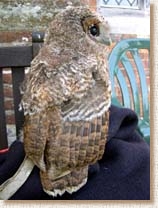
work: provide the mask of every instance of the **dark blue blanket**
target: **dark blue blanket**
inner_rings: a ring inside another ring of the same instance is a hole
[[[132,110],[112,106],[110,109],[110,119],[108,140],[103,157],[98,163],[89,167],[88,183],[78,191],[71,195],[66,193],[61,197],[54,198],[47,195],[42,189],[39,176],[39,171],[37,167],[34,168],[30,176],[23,186],[11,197],[11,199],[18,200],[64,200],[150,200],[150,160],[149,147],[139,135],[136,130],[138,120],[136,115]],[[0,184],[13,175],[19,167],[25,156],[23,145],[20,141],[16,141],[11,146],[8,153],[0,154]]]

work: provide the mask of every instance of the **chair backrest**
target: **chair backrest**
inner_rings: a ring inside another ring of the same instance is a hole
[[[20,130],[22,126],[24,121],[24,117],[23,112],[19,111],[19,105],[21,98],[19,87],[23,80],[25,75],[25,71],[26,67],[29,67],[31,62],[33,58],[38,52],[43,42],[43,39],[44,33],[38,32],[37,34],[36,32],[32,34],[32,45],[26,46],[11,46],[9,47],[5,46],[1,46],[0,49],[0,149],[4,149],[8,147],[8,137],[7,133],[6,114],[5,104],[4,87],[4,80],[3,82],[4,71],[9,68],[11,69],[12,80],[12,84],[14,108],[14,112],[16,131],[16,136],[18,140],[19,136],[19,130]]]
[[[109,57],[110,76],[112,85],[112,103],[118,105],[133,109],[137,113],[139,117],[149,122],[149,86],[147,82],[145,68],[149,71],[150,58],[149,60],[150,50],[150,39],[142,39],[136,38],[138,39],[128,39],[120,41],[113,49]]]

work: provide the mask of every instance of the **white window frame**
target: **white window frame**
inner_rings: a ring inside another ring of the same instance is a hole
[[[138,3],[137,6],[127,6],[123,5],[119,4],[121,5],[116,5],[110,4],[110,0],[109,1],[109,3],[107,4],[103,2],[106,0],[97,0],[97,4],[98,4],[102,7],[113,7],[125,9],[133,9],[144,10],[148,9],[150,4],[150,0],[137,0]]]
[[[139,37],[150,37],[150,4],[148,5],[146,4],[148,0],[139,0],[139,7],[135,8],[117,6],[117,7],[112,5],[110,6],[103,4],[103,0],[97,0],[97,12],[104,16],[105,18],[109,23],[111,27],[111,33],[120,34],[134,34],[138,36]]]

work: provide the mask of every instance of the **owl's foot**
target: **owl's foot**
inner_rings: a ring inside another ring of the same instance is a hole
[[[88,169],[88,167],[84,167],[79,169],[70,172],[70,173],[59,178],[54,180],[51,180],[49,175],[49,179],[48,177],[48,173],[41,173],[41,179],[43,187],[43,189],[47,194],[52,196],[55,197],[58,195],[62,195],[66,192],[70,193],[71,194],[74,192],[78,191],[81,187],[85,185],[87,181]]]

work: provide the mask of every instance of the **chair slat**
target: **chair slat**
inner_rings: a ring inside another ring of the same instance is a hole
[[[148,39],[143,39],[138,38],[134,39],[128,39],[120,41],[113,49],[109,56],[110,77],[112,84],[112,103],[115,104],[119,103],[118,106],[120,106],[119,100],[116,96],[115,89],[114,84],[115,86],[114,77],[115,77],[119,80],[120,86],[122,93],[124,101],[128,100],[128,97],[126,88],[126,84],[123,80],[122,76],[124,76],[118,68],[119,63],[122,56],[128,51],[134,51],[133,54],[133,58],[138,71],[139,79],[141,84],[142,94],[143,106],[139,105],[138,104],[139,108],[141,106],[143,111],[143,117],[138,114],[139,119],[138,128],[139,133],[142,135],[147,143],[150,143],[150,126],[149,109],[148,90],[148,86],[146,82],[146,79],[143,64],[141,60],[142,59],[139,55],[138,50],[140,49],[144,49],[150,51],[150,40]],[[125,70],[129,73],[128,77],[130,77],[131,81],[130,81],[132,88],[132,89],[136,89],[130,76],[134,76],[128,71],[131,71],[131,66],[128,64],[124,64],[125,68]],[[129,102],[122,103],[124,107],[130,107]],[[140,111],[138,108],[134,110],[137,112]],[[135,102],[138,103],[140,99],[139,100]],[[136,108],[137,104],[135,104]],[[137,97],[136,95],[135,98]]]
[[[22,127],[24,120],[24,116],[22,111],[19,111],[19,106],[21,98],[20,91],[19,89],[20,85],[24,79],[25,72],[23,67],[22,69],[21,67],[19,68],[12,68],[12,75],[13,89],[14,103],[15,119],[16,127],[16,131],[17,139],[19,139],[19,132]]]
[[[114,75],[116,76],[121,90],[122,92],[123,101],[123,105],[130,108],[131,106],[130,98],[129,95],[129,91],[127,87],[125,78],[122,72],[121,73],[121,69],[117,66],[115,69]],[[115,84],[116,83],[113,83],[113,87]]]
[[[7,148],[8,147],[7,136],[6,122],[5,117],[4,99],[3,86],[2,70],[1,68],[0,70],[0,150],[3,149]]]
[[[125,69],[128,77],[128,79],[130,83],[132,92],[134,108],[135,112],[139,115],[140,115],[140,100],[139,95],[138,88],[136,80],[136,77],[134,73],[133,68],[129,59],[126,55],[125,52],[121,58],[121,61],[124,67],[124,71]],[[126,84],[127,86],[127,83]]]
[[[133,57],[136,64],[139,75],[141,88],[142,92],[142,96],[143,112],[143,116],[145,120],[149,121],[149,107],[148,94],[148,90],[147,85],[146,78],[144,70],[143,64],[141,60],[141,58],[137,50],[134,50],[133,53]]]

